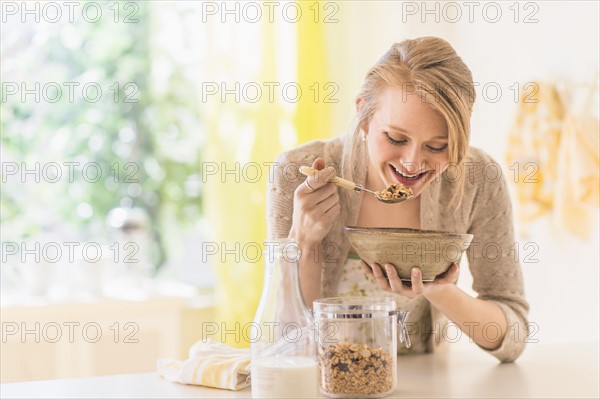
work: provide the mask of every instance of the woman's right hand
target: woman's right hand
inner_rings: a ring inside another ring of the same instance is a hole
[[[309,246],[315,243],[320,243],[329,232],[333,222],[340,212],[339,196],[337,187],[332,183],[328,183],[329,179],[335,176],[336,172],[333,167],[329,167],[325,168],[325,161],[321,158],[317,158],[313,163],[312,167],[318,171],[314,176],[308,176],[304,183],[300,184],[295,191],[294,195],[293,218],[289,237],[295,239],[301,247]]]

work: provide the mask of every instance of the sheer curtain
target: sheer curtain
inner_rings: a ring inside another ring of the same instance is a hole
[[[203,15],[202,5],[189,3],[186,15],[194,34],[189,39],[199,62],[195,83],[204,118],[206,141],[199,166],[203,184],[204,213],[207,226],[202,254],[214,267],[217,277],[216,295],[217,303],[217,319],[221,325],[221,339],[231,345],[241,347],[249,345],[242,332],[244,326],[252,321],[262,288],[264,261],[261,253],[266,236],[266,219],[265,197],[270,165],[281,152],[301,143],[330,135],[328,109],[321,106],[318,96],[323,97],[327,76],[324,32],[322,24],[315,23],[308,8],[315,3],[296,2],[294,8],[302,8],[302,17],[292,22],[283,18],[276,7],[271,22],[264,13],[259,22],[250,22],[243,14],[238,24],[231,15],[211,15]],[[204,16],[206,23],[196,25]]]

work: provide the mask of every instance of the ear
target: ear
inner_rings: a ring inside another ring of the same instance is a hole
[[[357,113],[360,113],[361,108],[364,106],[364,99],[361,97],[357,97],[355,101],[356,109]],[[366,132],[368,128],[368,126],[367,125],[363,123],[361,126],[361,130],[362,129]]]
[[[363,101],[362,97],[357,97],[355,101],[356,109],[357,112],[359,112],[361,107],[361,105]]]

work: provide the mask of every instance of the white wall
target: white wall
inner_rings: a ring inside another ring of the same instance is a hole
[[[519,24],[514,22],[514,11],[508,8],[515,2],[498,2],[503,14],[498,23],[489,23],[483,16],[484,1],[473,13],[474,21],[468,22],[467,8],[462,6],[463,16],[458,23],[444,22],[442,8],[444,3],[440,3],[440,23],[435,23],[433,15],[426,15],[426,23],[421,22],[421,12],[411,16],[405,12],[408,2],[340,2],[340,9],[336,16],[340,22],[328,26],[331,76],[340,86],[339,103],[334,110],[336,120],[334,134],[348,131],[354,114],[354,100],[366,71],[394,42],[426,35],[440,36],[450,41],[473,72],[474,78],[481,86],[494,81],[503,89],[499,102],[492,103],[490,98],[485,99],[480,88],[472,121],[473,127],[472,144],[484,149],[500,162],[504,159],[508,132],[513,121],[516,106],[510,86],[516,82],[522,85],[529,81],[563,79],[567,82],[580,83],[591,82],[599,69],[599,2],[554,1],[534,2],[527,8],[520,2]],[[527,297],[531,305],[530,320],[540,326],[536,338],[543,342],[580,341],[598,340],[599,288],[599,254],[598,217],[596,213],[596,228],[592,238],[586,242],[562,235],[551,226],[547,217],[529,226],[529,237],[516,237],[522,249],[526,242],[537,242],[539,263],[528,263],[523,265]],[[459,285],[470,291],[471,277],[464,272]],[[536,23],[523,23],[524,17],[535,12]],[[493,9],[488,9],[487,19],[494,18]],[[411,2],[419,7],[423,2]],[[432,9],[435,5],[431,2],[427,5]]]
[[[458,29],[457,49],[474,73],[474,80],[484,82],[497,81],[503,89],[515,82],[562,79],[575,84],[592,81],[599,68],[599,8],[597,2],[539,2],[538,24],[515,24],[511,22],[500,26],[485,23],[461,25]],[[531,305],[530,320],[539,324],[539,339],[545,341],[597,340],[599,335],[598,322],[599,306],[598,285],[599,280],[598,267],[600,263],[598,227],[589,242],[583,242],[568,236],[563,236],[552,227],[547,217],[531,225],[529,237],[517,237],[518,243],[535,242],[539,247],[539,263],[523,264],[527,295]],[[506,150],[506,134],[512,124],[515,106],[511,91],[506,90],[506,95],[496,104],[480,100],[473,119],[473,142],[501,161]]]

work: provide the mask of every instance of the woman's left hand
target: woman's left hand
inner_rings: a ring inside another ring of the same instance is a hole
[[[366,273],[374,277],[381,289],[411,298],[414,298],[421,295],[425,297],[439,293],[446,289],[450,284],[454,284],[458,278],[459,270],[458,266],[454,263],[443,273],[435,278],[434,282],[423,282],[420,268],[416,267],[412,267],[411,280],[411,285],[402,282],[395,267],[391,264],[386,264],[385,268],[388,279],[384,274],[381,267],[378,263],[374,263],[370,266],[361,259],[361,264]]]

